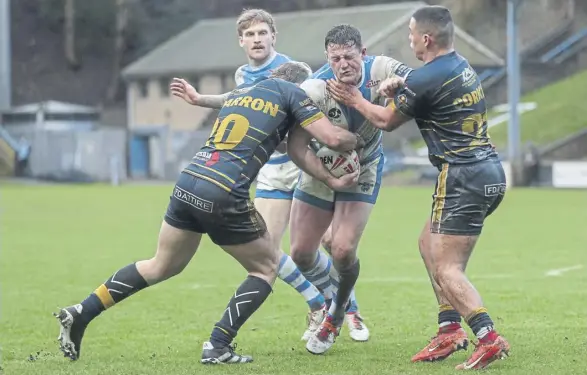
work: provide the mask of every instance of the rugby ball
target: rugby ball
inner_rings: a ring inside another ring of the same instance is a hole
[[[355,150],[340,152],[332,150],[326,147],[321,147],[316,153],[325,167],[334,177],[338,178],[344,175],[360,170],[359,156]]]

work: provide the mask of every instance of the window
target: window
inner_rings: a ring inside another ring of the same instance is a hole
[[[169,85],[171,81],[171,79],[167,77],[165,77],[159,79],[160,95],[162,97],[168,97],[170,94]]]
[[[139,80],[141,81],[137,81],[137,85],[140,97],[145,98],[147,97],[149,93],[148,86],[148,81],[144,80]]]

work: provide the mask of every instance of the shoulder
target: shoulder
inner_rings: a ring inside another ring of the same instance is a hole
[[[312,100],[316,102],[320,102],[325,100],[326,92],[326,81],[321,79],[311,78],[301,83],[300,87]]]
[[[275,61],[279,63],[290,62],[288,61],[294,61],[290,57],[284,54],[277,52],[276,54]]]
[[[402,62],[391,57],[385,56],[377,56],[373,58],[371,66],[371,75],[376,78],[381,79],[387,78],[394,75],[402,77],[406,77],[406,76],[412,69]]]
[[[323,65],[323,66],[313,73],[312,78],[315,79],[320,79],[322,80],[326,79],[333,78],[333,74],[332,70],[328,64]]]
[[[235,72],[234,77],[235,82],[237,86],[243,83],[244,81],[246,64],[243,64],[245,65],[241,65]]]

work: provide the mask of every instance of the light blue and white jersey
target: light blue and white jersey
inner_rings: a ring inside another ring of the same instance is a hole
[[[291,61],[293,60],[284,54],[276,53],[274,57],[259,67],[253,67],[248,64],[243,65],[238,68],[235,73],[235,84],[238,86],[244,83],[250,84],[260,78],[265,77],[269,77],[272,71],[284,63]],[[289,155],[275,151],[271,156],[268,162],[270,164],[281,164],[290,161]]]
[[[358,111],[335,101],[330,95],[326,88],[326,80],[335,78],[334,73],[327,63],[314,73],[312,78],[302,83],[301,87],[329,119],[334,125],[342,127],[360,135],[367,142],[361,157],[361,164],[366,164],[375,159],[382,154],[382,130],[375,127]],[[384,105],[386,98],[376,93],[382,81],[389,77],[400,76],[405,78],[411,69],[404,64],[394,59],[384,56],[367,56],[363,59],[362,70],[362,77],[357,86],[365,99],[369,100],[372,104]]]
[[[257,67],[253,67],[248,64],[243,65],[236,70],[235,75],[235,81],[237,86],[245,83],[250,84],[262,77],[266,78],[269,77],[272,71],[284,63],[291,61],[293,60],[284,54],[276,53],[274,57],[266,62],[261,66]]]

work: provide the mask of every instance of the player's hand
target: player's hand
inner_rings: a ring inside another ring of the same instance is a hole
[[[380,94],[385,96],[389,98],[393,98],[396,94],[397,90],[405,86],[405,80],[400,77],[392,77],[388,78],[381,83],[379,89],[376,91]]]
[[[194,87],[185,80],[180,78],[173,78],[173,79],[169,86],[170,90],[173,95],[182,99],[189,104],[194,105],[198,105],[200,95]]]
[[[347,189],[352,187],[356,185],[358,181],[359,175],[359,170],[357,170],[352,173],[344,175],[339,178],[333,177],[328,180],[327,185],[333,190],[338,191]]]
[[[357,87],[340,82],[330,78],[327,82],[327,89],[334,99],[338,102],[340,102],[350,107],[354,106],[362,100],[362,95]]]

